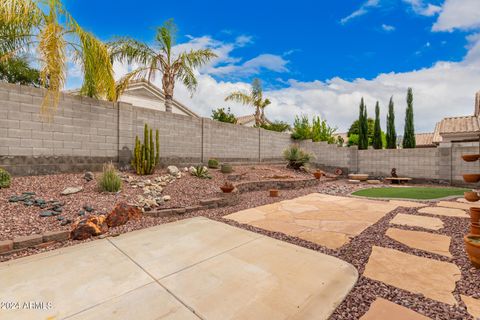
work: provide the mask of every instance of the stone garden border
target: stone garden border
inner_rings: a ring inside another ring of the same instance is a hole
[[[52,231],[46,232],[42,234],[35,234],[33,235],[16,237],[12,240],[6,240],[0,241],[0,254],[2,255],[11,254],[24,249],[31,247],[41,247],[56,242],[62,242],[70,239],[70,230],[61,230],[59,231]]]

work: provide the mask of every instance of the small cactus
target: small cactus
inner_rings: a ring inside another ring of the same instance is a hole
[[[153,142],[153,130],[148,128],[148,124],[145,124],[144,129],[144,140],[142,144],[140,140],[137,135],[135,141],[135,146],[133,154],[133,158],[131,162],[132,167],[133,167],[138,175],[148,175],[154,173],[155,169],[159,162],[159,150],[160,146],[159,141],[159,132],[157,128],[155,136],[156,140],[157,141]]]
[[[217,159],[209,159],[208,162],[208,168],[215,169],[217,169],[219,165],[219,163]]]
[[[221,165],[221,172],[224,173],[231,173],[233,170],[232,166],[230,164],[226,163],[225,163]]]
[[[0,189],[2,188],[6,188],[10,187],[11,179],[11,177],[9,173],[5,169],[1,168],[0,169]]]

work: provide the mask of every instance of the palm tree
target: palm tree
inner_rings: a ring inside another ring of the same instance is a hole
[[[251,89],[249,93],[238,91],[232,93],[225,98],[225,101],[233,101],[238,102],[244,105],[252,105],[255,109],[255,126],[260,126],[266,123],[265,115],[264,111],[267,106],[271,103],[269,99],[263,99],[263,91],[260,79],[255,78],[251,85]]]
[[[66,80],[67,56],[73,55],[75,61],[82,66],[84,79],[80,94],[97,98],[104,97],[111,100],[115,99],[115,85],[112,66],[108,52],[108,47],[90,33],[83,30],[68,12],[64,8],[60,0],[2,0],[0,4],[0,60],[4,61],[18,57],[20,53],[31,54],[35,51],[35,58],[39,61],[41,84],[48,89],[42,105],[42,111],[47,114],[58,105],[59,95],[64,86]]]
[[[193,94],[197,86],[197,80],[194,71],[209,61],[218,56],[209,49],[192,50],[175,54],[172,50],[175,44],[176,27],[171,18],[158,28],[155,37],[155,43],[159,48],[156,50],[146,44],[130,38],[122,38],[110,43],[112,59],[131,64],[135,63],[140,66],[126,75],[120,80],[117,86],[117,95],[124,91],[130,81],[137,79],[146,79],[150,82],[154,79],[157,72],[162,73],[162,85],[165,96],[165,105],[167,113],[172,111],[172,102],[174,91],[175,81],[178,80],[182,81],[189,91]]]

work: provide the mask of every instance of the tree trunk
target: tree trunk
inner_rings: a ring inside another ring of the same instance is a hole
[[[257,106],[255,113],[254,118],[255,116],[255,124],[257,127],[261,125],[262,124],[260,112],[259,108]]]
[[[167,73],[164,73],[162,80],[163,89],[165,97],[165,106],[166,112],[172,112],[173,99],[174,85],[174,76]]]

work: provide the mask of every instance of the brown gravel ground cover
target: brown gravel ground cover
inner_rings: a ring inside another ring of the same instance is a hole
[[[359,319],[367,310],[376,297],[381,297],[420,313],[433,319],[474,319],[466,312],[466,307],[460,298],[460,293],[480,299],[480,270],[473,268],[464,250],[463,235],[467,232],[469,223],[467,219],[438,216],[446,225],[443,229],[430,232],[451,236],[452,240],[450,251],[453,257],[451,261],[461,269],[462,279],[458,281],[454,293],[458,302],[458,306],[450,306],[392,286],[363,277],[364,268],[374,245],[395,249],[408,253],[441,261],[450,261],[446,257],[410,248],[387,237],[385,233],[389,226],[389,222],[397,213],[407,213],[428,216],[417,212],[418,208],[405,208],[401,207],[389,213],[377,223],[367,229],[338,250],[332,250],[307,241],[276,232],[270,232],[222,218],[224,216],[245,209],[297,197],[315,192],[336,195],[347,195],[365,186],[348,184],[343,180],[322,183],[317,186],[298,190],[281,190],[279,198],[269,198],[266,191],[251,192],[240,195],[240,201],[236,206],[199,211],[171,217],[159,218],[144,217],[137,221],[130,221],[126,225],[115,228],[111,228],[105,236],[113,236],[117,234],[183,219],[199,216],[203,216],[235,226],[337,257],[352,264],[358,269],[360,276],[357,284],[331,317],[331,319]],[[8,256],[0,257],[0,262],[32,254],[79,243],[79,241],[70,241],[39,249],[30,249]],[[417,228],[397,226],[394,227],[409,230],[422,230]]]

